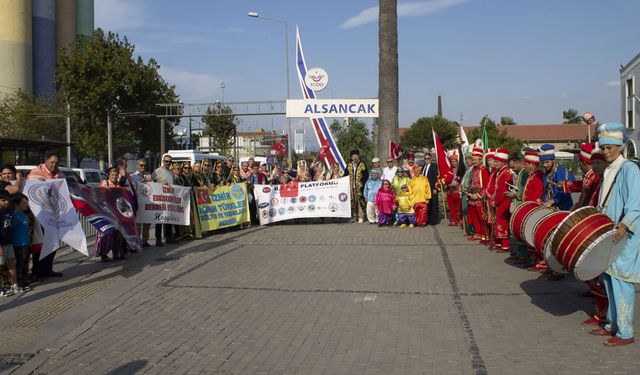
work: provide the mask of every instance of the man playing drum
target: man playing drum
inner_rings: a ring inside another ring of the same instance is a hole
[[[494,165],[496,168],[494,203],[495,210],[494,233],[496,252],[504,253],[509,252],[509,230],[510,208],[511,201],[507,196],[508,186],[513,184],[513,176],[506,163],[509,156],[508,150],[499,147],[494,154]]]
[[[604,173],[599,193],[598,206],[608,217],[616,223],[614,241],[627,241],[623,249],[602,276],[609,299],[609,307],[607,315],[609,323],[602,328],[591,331],[593,335],[613,336],[603,344],[609,346],[625,345],[634,342],[633,333],[633,324],[635,293],[634,283],[640,283],[640,236],[638,232],[638,225],[640,214],[640,195],[635,191],[640,185],[640,171],[634,163],[626,160],[621,153],[625,138],[623,134],[624,125],[617,123],[605,123],[598,128],[598,132],[600,147],[606,161],[610,163]]]
[[[526,169],[524,160],[526,151],[530,152],[534,150],[528,147],[523,147],[516,157],[518,159],[514,161],[513,166],[514,170],[517,174],[514,181],[514,191],[509,191],[505,194],[513,201],[513,210],[517,209],[523,202],[525,185],[528,178],[528,173]],[[517,240],[513,235],[510,243],[514,244],[514,254],[511,260],[512,264],[526,264],[530,262],[528,248],[526,244]],[[535,164],[537,165],[538,161],[536,156]]]
[[[544,186],[545,192],[543,198],[546,206],[551,207],[556,207],[561,210],[570,210],[573,204],[570,192],[566,192],[562,187],[563,182],[573,182],[575,179],[572,172],[556,162],[555,157],[555,146],[548,144],[543,144],[540,148],[540,159],[544,172]]]

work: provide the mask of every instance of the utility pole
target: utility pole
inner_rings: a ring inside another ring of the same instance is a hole
[[[113,167],[113,150],[112,129],[112,121],[110,113],[111,112],[107,112],[107,129],[108,135],[107,133],[108,139],[108,163],[109,167]]]
[[[66,133],[67,145],[66,149],[67,159],[67,167],[70,168],[72,167],[71,158],[71,128],[70,109],[70,105],[68,102],[67,104],[66,128]]]

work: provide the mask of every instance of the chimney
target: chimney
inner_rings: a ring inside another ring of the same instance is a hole
[[[442,99],[441,95],[438,95],[438,101],[437,116],[442,117]]]

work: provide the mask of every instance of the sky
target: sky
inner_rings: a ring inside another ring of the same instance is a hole
[[[438,94],[442,96],[444,117],[470,125],[475,124],[486,114],[497,121],[503,116],[510,116],[519,124],[553,124],[562,122],[562,112],[569,108],[592,112],[600,122],[621,122],[619,69],[640,52],[640,30],[637,26],[640,4],[638,0],[543,0],[529,1],[507,0],[398,0],[399,88],[399,122],[401,127],[408,127],[419,118],[436,114]],[[285,24],[246,16],[251,10],[264,17],[285,21],[287,25],[291,99],[302,99],[295,67],[295,32],[298,25],[308,67],[322,67],[330,77],[327,88],[317,94],[319,98],[374,98],[378,96],[378,45],[377,0],[330,0],[318,1],[296,0],[95,0],[95,25],[127,37],[144,59],[155,58],[161,66],[161,74],[176,90],[184,103],[210,103],[224,98],[225,102],[263,100],[284,100],[286,96],[285,49]],[[257,128],[280,130],[287,127],[284,116],[246,117],[241,118],[240,130],[251,131]],[[293,128],[304,128],[308,143],[313,141],[312,130],[307,119],[294,119]]]

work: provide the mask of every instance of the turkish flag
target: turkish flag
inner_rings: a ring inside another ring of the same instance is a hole
[[[438,179],[443,180],[445,184],[449,184],[454,177],[453,173],[453,169],[451,165],[449,160],[436,132],[433,130],[434,143],[436,150],[436,154],[439,174]]]
[[[272,149],[276,151],[276,156],[280,157],[288,155],[287,154],[285,143],[282,139],[273,145]]]
[[[394,159],[399,161],[402,157],[404,151],[395,142],[391,141],[390,140],[389,157],[395,158]]]

